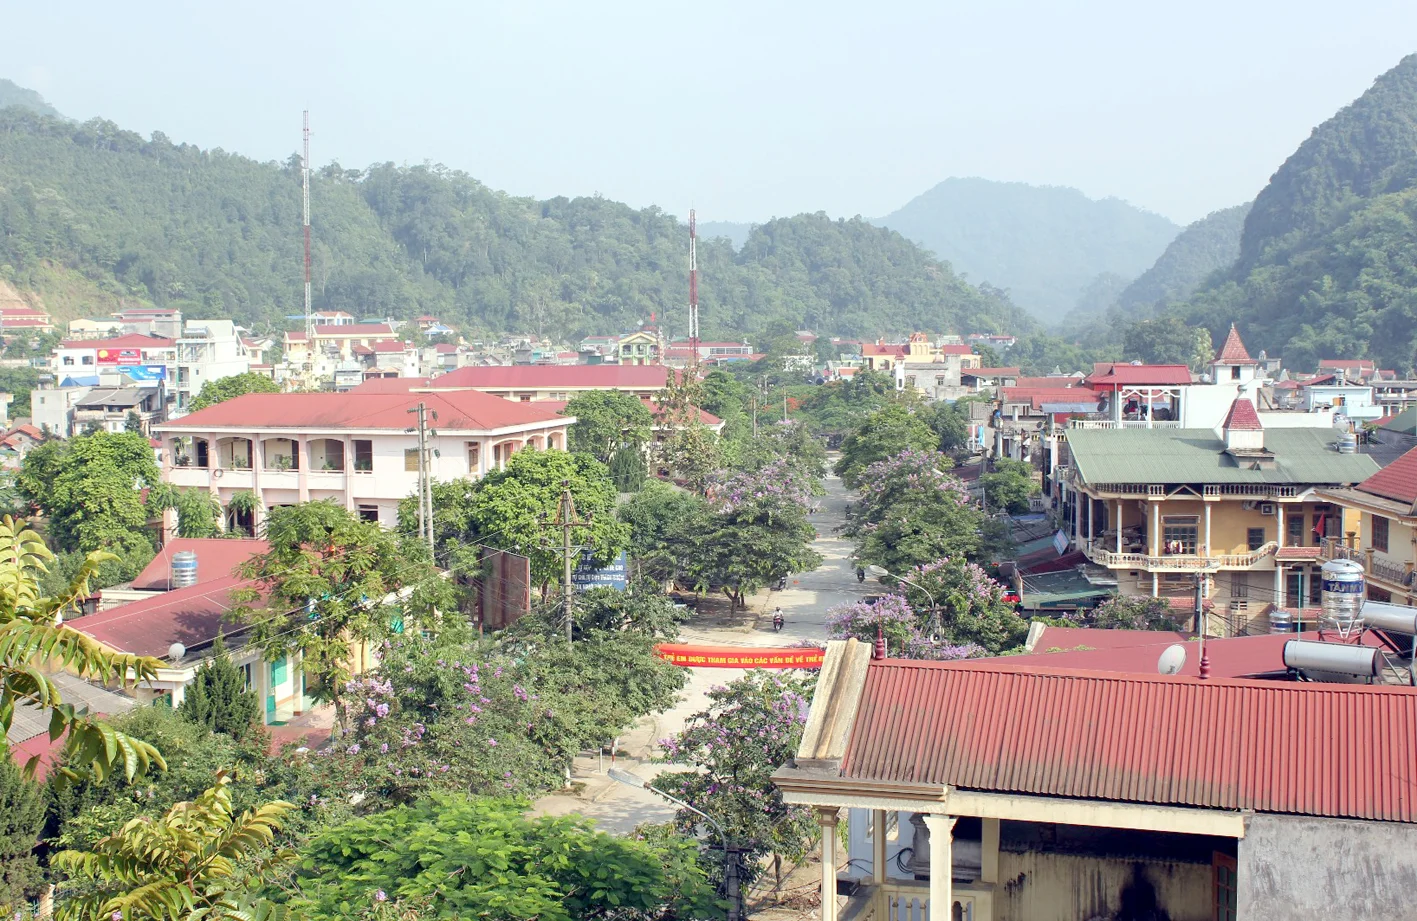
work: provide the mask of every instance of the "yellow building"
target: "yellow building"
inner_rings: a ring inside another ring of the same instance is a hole
[[[1062,473],[1064,503],[1073,542],[1093,564],[1106,570],[1123,595],[1191,597],[1198,582],[1232,630],[1241,630],[1271,606],[1290,610],[1317,602],[1321,541],[1339,536],[1343,514],[1326,491],[1363,482],[1380,469],[1368,455],[1339,453],[1334,430],[1322,428],[1264,429],[1253,404],[1244,396],[1234,402],[1220,430],[1176,428],[1068,429],[1066,435],[1071,462]]]
[[[660,348],[658,336],[652,332],[642,330],[619,337],[617,348],[618,361],[621,365],[638,366],[660,364]]]
[[[1351,488],[1325,491],[1325,497],[1346,511],[1343,531],[1324,540],[1321,552],[1322,559],[1349,559],[1364,565],[1368,599],[1407,605],[1417,604],[1417,588],[1413,587],[1414,570],[1417,566],[1417,449],[1413,449],[1382,470]]]
[[[922,332],[911,333],[907,342],[903,344],[868,343],[862,344],[862,358],[868,369],[880,372],[891,372],[899,365],[903,366],[938,364],[950,360],[958,360],[960,368],[965,370],[982,367],[982,358],[973,352],[970,346],[959,344],[933,344],[928,335]]]

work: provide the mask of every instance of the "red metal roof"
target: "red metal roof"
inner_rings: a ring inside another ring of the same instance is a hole
[[[1217,363],[1232,364],[1258,364],[1248,352],[1241,339],[1236,327],[1233,322],[1227,337],[1215,359]]]
[[[1093,649],[1113,649],[1183,641],[1188,638],[1187,634],[1169,631],[1147,631],[1141,630],[1080,627],[1062,627],[1049,625],[1044,627],[1033,647],[1035,652],[1041,652],[1051,648],[1070,650],[1082,647]]]
[[[1223,430],[1233,429],[1239,431],[1262,431],[1263,427],[1253,403],[1243,396],[1237,398],[1232,404],[1222,425]]]
[[[382,353],[390,353],[394,352],[401,353],[405,352],[408,348],[407,344],[399,340],[384,340],[375,342],[372,347],[375,352]]]
[[[0,323],[4,329],[43,327],[51,326],[52,324],[50,320],[46,318],[34,317],[10,317],[6,316]]]
[[[1376,366],[1374,360],[1362,359],[1349,360],[1335,359],[1322,359],[1319,363],[1319,369],[1339,369],[1374,370]]]
[[[266,552],[269,546],[265,540],[208,538],[197,539],[175,538],[167,542],[155,557],[132,582],[132,589],[142,591],[167,591],[170,587],[169,579],[173,554],[180,552],[196,552],[198,559],[197,586],[234,574],[238,566],[254,555]]]
[[[435,388],[520,389],[525,390],[567,388],[621,389],[662,389],[667,383],[667,369],[660,365],[615,365],[551,366],[516,365],[488,367],[465,367],[448,372],[433,379],[430,385]]]
[[[1097,366],[1093,374],[1086,379],[1087,385],[1104,387],[1121,386],[1172,386],[1192,383],[1189,368],[1184,365],[1134,365],[1122,363],[1103,363]]]
[[[522,403],[471,390],[449,392],[262,394],[245,394],[161,425],[158,431],[216,429],[239,427],[255,431],[270,429],[384,429],[404,432],[410,424],[408,411],[421,402],[438,414],[437,426],[440,431],[481,431],[518,426],[564,418],[534,403]]]
[[[1007,377],[1016,378],[1020,372],[1020,368],[1016,367],[1006,367],[984,368],[967,368],[962,370],[962,376],[979,378],[986,377]]]
[[[224,622],[225,615],[234,605],[230,597],[232,589],[253,585],[255,580],[241,580],[229,575],[205,583],[168,592],[71,621],[70,626],[113,649],[133,654],[165,657],[172,642],[180,642],[191,649],[210,642],[219,634],[235,632],[237,626]]]
[[[392,327],[384,323],[357,324],[339,325],[317,325],[313,327],[314,333],[317,337],[359,337],[382,336],[390,337],[396,335]]]
[[[904,345],[885,345],[866,343],[861,345],[861,353],[863,357],[904,357],[908,348]]]
[[[1400,502],[1417,504],[1417,447],[1405,453],[1395,461],[1360,483],[1354,488],[1370,494]]]
[[[1061,377],[1019,377],[1016,382],[1019,387],[1038,389],[1055,389],[1078,388],[1081,384],[1081,379],[1063,376]]]
[[[413,390],[427,387],[430,379],[425,377],[398,377],[394,378],[370,378],[346,392],[353,394],[375,394],[406,393]]]
[[[940,353],[944,355],[956,354],[957,355],[969,355],[974,354],[973,348],[968,345],[962,345],[947,344],[939,347]]]
[[[1035,662],[1000,668],[993,663],[886,660],[871,663],[841,771],[848,778],[952,786],[992,792],[1407,822],[1417,822],[1417,773],[1411,768],[1417,745],[1417,689],[1410,688],[1110,674],[1084,671],[1038,671]]]
[[[106,349],[125,348],[168,349],[176,347],[173,339],[135,334],[129,334],[112,338],[91,340],[64,340],[59,344],[62,349]]]

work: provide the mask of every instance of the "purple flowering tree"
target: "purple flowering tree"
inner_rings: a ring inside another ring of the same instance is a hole
[[[870,465],[860,472],[857,480],[861,498],[852,511],[844,532],[857,539],[857,559],[901,573],[917,566],[950,557],[965,557],[979,549],[984,515],[962,480],[947,471],[954,465],[948,454],[910,448]]]
[[[889,594],[869,604],[860,602],[835,607],[828,611],[827,620],[828,636],[832,639],[854,638],[869,643],[875,643],[878,627],[885,640],[888,655],[895,658],[938,660],[956,660],[983,655],[984,649],[972,643],[956,644],[931,635],[928,612],[917,612],[900,594]]]
[[[755,875],[763,857],[771,855],[780,875],[782,858],[799,859],[811,848],[817,829],[809,809],[786,804],[770,776],[795,754],[805,726],[816,674],[755,670],[728,685],[709,691],[710,707],[690,717],[679,735],[661,741],[664,760],[690,770],[660,773],[653,785],[699,808],[725,827],[735,846],[745,848],[744,871],[750,878]],[[675,821],[688,832],[701,820],[682,810]]]

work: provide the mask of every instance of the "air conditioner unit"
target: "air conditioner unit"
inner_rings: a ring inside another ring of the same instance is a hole
[[[1276,505],[1273,503],[1265,502],[1258,505],[1260,514],[1269,516],[1270,515],[1276,515]]]

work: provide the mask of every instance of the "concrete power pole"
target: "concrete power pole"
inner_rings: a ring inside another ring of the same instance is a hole
[[[430,557],[436,565],[436,552],[433,525],[432,476],[429,437],[436,436],[437,432],[428,427],[429,412],[424,402],[419,402],[416,407],[407,411],[417,414],[417,427],[405,430],[410,433],[416,432],[418,436],[419,480],[418,515],[420,538],[426,540],[430,553]],[[431,412],[432,421],[437,421],[437,412]]]
[[[562,531],[563,579],[562,587],[566,637],[569,645],[573,640],[573,616],[574,586],[572,580],[575,561],[584,548],[573,544],[573,528],[589,525],[589,520],[578,520],[569,480],[562,480],[563,492],[559,503],[557,525]]]

